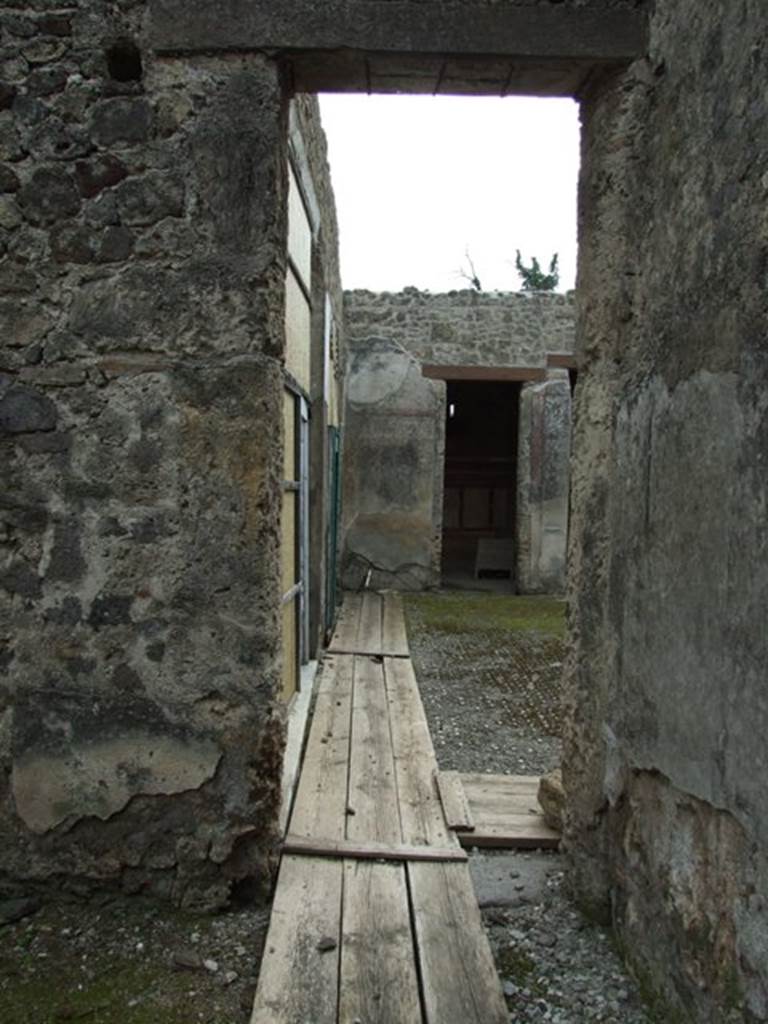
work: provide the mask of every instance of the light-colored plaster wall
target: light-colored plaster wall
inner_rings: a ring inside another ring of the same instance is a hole
[[[569,355],[574,345],[574,308],[573,295],[458,292],[437,295],[408,288],[402,293],[345,292],[345,329],[350,356],[345,459],[343,583],[352,589],[367,584],[416,590],[440,583],[445,442],[445,382],[422,375],[431,366],[436,374],[469,367],[490,371],[515,368],[536,371],[542,382],[525,386],[521,406],[516,535],[517,586],[525,592],[561,592],[564,587],[570,431],[570,391],[566,370],[547,368],[547,354]]]

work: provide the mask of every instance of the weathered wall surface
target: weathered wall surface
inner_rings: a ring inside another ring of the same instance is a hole
[[[344,461],[342,583],[346,589],[375,588],[422,589],[440,582],[440,506],[443,488],[435,486],[435,476],[442,480],[445,384],[423,378],[420,363],[391,340],[372,338],[364,346],[351,348],[348,372]]]
[[[551,369],[545,381],[525,384],[521,390],[517,462],[516,553],[516,585],[519,593],[564,593],[566,579],[566,557],[569,513],[572,395],[568,372],[562,369]]]
[[[238,879],[267,880],[278,805],[283,722],[275,697],[278,678],[278,519],[281,466],[280,412],[284,260],[285,108],[275,68],[261,58],[154,60],[145,49],[140,67],[130,46],[108,51],[122,36],[141,42],[143,3],[82,3],[61,13],[42,2],[2,8],[3,43],[0,94],[0,336],[4,341],[0,382],[0,457],[2,461],[0,595],[0,878],[87,886],[99,882],[157,891],[189,905],[220,905]]]
[[[519,582],[526,592],[563,589],[567,517],[570,391],[564,370],[546,370],[548,353],[569,354],[575,341],[572,295],[458,292],[434,294],[411,288],[399,293],[379,294],[363,290],[345,293],[345,331],[350,357],[345,456],[343,584],[352,589],[362,585],[371,569],[370,585],[417,590],[440,583],[445,437],[445,384],[422,376],[422,367],[530,368],[541,372],[536,400],[526,418],[521,452],[527,464],[520,474]],[[558,391],[563,381],[544,381],[545,375],[564,376],[566,419],[559,415]]]
[[[764,113],[768,12],[763,4],[659,0],[652,20],[650,59],[592,92],[584,105],[580,345],[571,551],[574,652],[570,667],[572,713],[565,768],[571,807],[569,844],[578,891],[588,900],[609,902],[630,956],[669,1005],[668,1019],[707,1021],[768,1021],[768,802],[765,734],[768,727],[766,600],[768,593],[768,473],[768,349],[766,345],[766,154],[768,131]]]
[[[372,336],[394,340],[423,363],[449,366],[546,367],[547,353],[572,353],[574,346],[574,294],[480,293],[466,290],[435,294],[408,287],[401,293],[376,293],[364,290],[345,291],[345,321],[350,346],[363,345]]]

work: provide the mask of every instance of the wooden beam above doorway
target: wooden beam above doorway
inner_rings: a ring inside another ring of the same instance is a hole
[[[458,366],[422,364],[422,375],[427,378],[448,381],[497,381],[520,382],[541,381],[546,379],[546,369],[542,367],[504,367],[482,366]]]
[[[547,366],[552,368],[577,369],[577,364],[576,357],[572,354],[564,353],[549,353],[547,356]]]

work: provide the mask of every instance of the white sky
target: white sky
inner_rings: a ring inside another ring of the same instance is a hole
[[[343,287],[397,291],[410,285],[436,292],[471,287],[458,273],[462,265],[468,270],[465,252],[468,248],[484,291],[520,289],[520,281],[513,265],[518,247],[527,265],[535,254],[546,271],[553,252],[560,253],[560,292],[574,287],[576,263],[576,190],[579,161],[578,106],[571,99],[336,95],[320,96],[323,123],[328,137],[330,164],[339,217]]]

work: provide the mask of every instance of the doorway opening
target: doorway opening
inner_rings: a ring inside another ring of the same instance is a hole
[[[515,540],[518,429],[520,384],[506,381],[449,381],[447,385],[446,408],[442,546],[442,582],[444,586],[465,588],[483,585],[509,592],[515,590]]]

